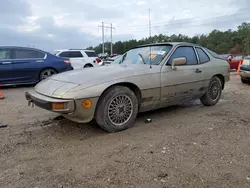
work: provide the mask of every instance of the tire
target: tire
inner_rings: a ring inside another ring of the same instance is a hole
[[[248,81],[242,78],[241,77],[241,82],[244,84],[250,83]]]
[[[217,104],[220,99],[222,91],[222,83],[221,79],[216,76],[214,76],[210,81],[209,85],[205,94],[202,96],[201,101],[204,106],[212,106]]]
[[[39,80],[41,81],[55,74],[57,74],[57,71],[53,69],[49,68],[47,69],[42,70],[39,76]]]
[[[99,100],[99,101],[97,105],[97,109],[95,114],[95,118],[98,125],[104,130],[111,133],[125,130],[133,126],[135,120],[138,112],[138,100],[135,94],[132,90],[127,87],[121,86],[115,86],[110,88],[106,91],[104,93]],[[120,113],[121,117],[120,121],[116,118],[118,113]],[[126,114],[122,113],[127,110],[125,109],[129,109],[128,110]],[[112,114],[112,110],[113,108],[113,112]],[[122,123],[122,119],[123,117],[123,121]]]
[[[88,64],[83,67],[85,68],[89,68],[94,66]]]

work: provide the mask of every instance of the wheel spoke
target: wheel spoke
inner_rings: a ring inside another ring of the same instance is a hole
[[[127,95],[119,95],[117,96],[111,100],[111,101],[108,108],[108,116],[110,121],[114,124],[118,126],[120,126],[126,123],[130,118],[133,112],[133,108],[132,101]]]
[[[42,80],[47,78],[57,73],[55,71],[51,69],[52,70],[48,69],[48,70],[44,70],[41,75],[41,78]]]

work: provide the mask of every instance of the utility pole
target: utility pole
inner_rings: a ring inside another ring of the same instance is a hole
[[[104,56],[104,22],[102,22],[102,53]]]
[[[111,30],[111,45],[110,48],[111,46],[110,52],[111,50],[111,56],[113,53],[113,47],[112,42],[113,38],[112,33],[113,29],[116,29],[112,26],[112,22],[110,28],[109,26],[105,26],[103,21],[101,26],[99,24],[98,27],[103,27],[102,28],[102,53],[103,55],[105,51],[103,50],[105,50],[104,35],[105,35],[104,32],[104,28],[112,29]]]

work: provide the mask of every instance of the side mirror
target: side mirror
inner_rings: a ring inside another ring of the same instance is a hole
[[[176,58],[172,60],[172,69],[175,70],[176,70],[176,67],[174,67],[180,65],[184,65],[188,62],[187,61],[185,57],[180,57],[182,58]]]

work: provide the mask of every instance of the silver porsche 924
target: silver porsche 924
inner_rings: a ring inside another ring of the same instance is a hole
[[[206,106],[211,106],[216,104],[219,100],[225,84],[230,78],[230,69],[229,64],[215,53],[206,48],[191,43],[161,43],[159,44],[151,44],[139,46],[131,49],[122,55],[111,64],[99,67],[79,70],[70,71],[51,76],[37,84],[35,88],[25,93],[27,100],[39,107],[58,113],[71,120],[80,123],[85,123],[89,122],[94,118],[100,127],[109,132],[113,132],[125,130],[133,125],[138,112],[148,111],[180,103],[188,100],[199,99]]]

